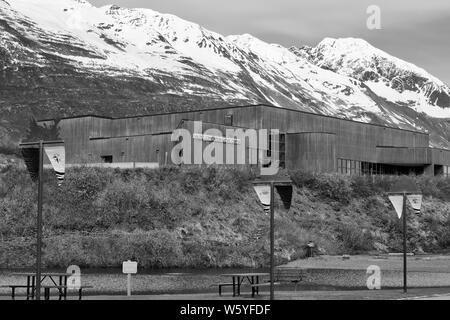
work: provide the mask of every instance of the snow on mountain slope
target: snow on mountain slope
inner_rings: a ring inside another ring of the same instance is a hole
[[[363,82],[378,95],[392,102],[407,105],[419,112],[425,113],[433,117],[439,117],[450,118],[450,89],[443,82],[417,66],[392,56],[383,51],[373,47],[366,40],[351,38],[339,39],[326,38],[314,48],[303,48],[303,55],[316,65],[333,71],[343,75],[357,79]]]
[[[86,111],[118,116],[157,111],[210,106],[221,104],[268,103],[277,106],[411,129],[426,130],[430,132],[436,145],[450,145],[447,125],[429,117],[450,117],[449,87],[422,69],[389,55],[360,39],[325,39],[316,47],[288,48],[275,44],[269,44],[248,34],[223,36],[170,14],[162,14],[149,9],[131,9],[110,5],[98,8],[83,0],[0,0],[0,80],[0,88],[6,92],[0,103],[0,110],[7,113],[8,125],[20,123],[23,118],[20,113],[45,113],[49,116],[78,114]],[[22,87],[24,94],[32,103],[22,101],[12,88]]]

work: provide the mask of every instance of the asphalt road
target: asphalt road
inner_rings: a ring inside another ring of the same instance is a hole
[[[413,288],[409,289],[407,295],[400,289],[364,290],[340,290],[326,291],[322,290],[318,291],[275,291],[275,299],[280,300],[450,300],[450,287],[442,287],[440,288]],[[244,300],[248,301],[261,300],[269,300],[269,295],[267,291],[261,292],[260,296],[252,298],[249,290],[243,290],[241,297],[234,297],[228,292],[221,296],[216,293],[182,294],[132,295],[130,298],[125,295],[91,295],[83,296],[83,300],[198,300]],[[68,300],[76,300],[78,297],[69,293]],[[10,296],[2,295],[0,300],[10,300]],[[24,300],[23,295],[16,300]],[[57,296],[52,296],[51,300],[57,299]]]

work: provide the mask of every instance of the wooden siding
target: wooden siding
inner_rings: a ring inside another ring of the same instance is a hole
[[[434,164],[436,164],[450,166],[450,150],[440,149],[435,148],[431,148],[432,160]]]
[[[293,134],[298,133],[319,133],[335,135],[334,157],[375,163],[379,161],[401,163],[407,164],[411,162],[411,152],[415,158],[413,163],[421,163],[450,164],[450,151],[445,150],[433,149],[429,155],[423,155],[418,151],[400,152],[389,153],[388,148],[395,147],[424,149],[429,147],[429,136],[425,133],[403,130],[292,110],[261,105],[256,106],[236,107],[163,114],[113,119],[89,116],[76,118],[63,119],[60,123],[62,137],[66,143],[66,157],[68,163],[91,162],[98,162],[102,155],[112,155],[115,161],[131,161],[148,162],[157,161],[161,164],[165,164],[166,152],[170,161],[170,152],[173,144],[170,140],[170,134],[184,120],[197,120],[225,126],[227,116],[232,115],[232,127],[278,129],[283,133]],[[286,144],[286,155],[290,152],[290,146]]]
[[[377,163],[392,164],[407,164],[411,165],[424,164],[431,164],[431,152],[429,148],[419,148],[397,147],[377,147],[376,158],[377,156]]]
[[[429,138],[427,134],[380,126],[323,116],[298,112],[286,109],[279,109],[264,107],[263,127],[272,128],[277,128],[288,133],[313,132],[317,132],[332,133],[336,134],[337,143],[336,152],[336,157],[369,162],[376,162],[376,146],[386,146],[411,147],[428,147],[429,142]]]
[[[336,135],[327,133],[296,133],[294,134],[287,134],[286,139],[286,164],[288,169],[299,169],[314,172],[336,172]]]

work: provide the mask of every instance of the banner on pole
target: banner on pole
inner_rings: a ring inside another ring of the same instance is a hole
[[[403,210],[403,195],[389,195],[389,199],[394,207],[395,210],[400,220]]]
[[[64,145],[59,145],[45,146],[44,144],[44,149],[46,154],[49,159],[56,174],[58,186],[62,186],[61,185],[64,179],[65,173],[65,149]]]
[[[281,185],[279,186],[275,186],[275,188],[280,196],[284,206],[284,208],[288,210],[290,208],[292,200],[293,189],[292,185]]]
[[[38,180],[39,170],[39,148],[33,148],[22,148],[21,151],[25,164],[28,170],[31,177],[32,181],[36,181]]]
[[[413,209],[416,214],[420,214],[422,202],[422,195],[420,194],[410,194],[412,195],[407,195],[407,198]]]
[[[254,189],[257,194],[260,201],[263,206],[265,213],[270,212],[270,189],[271,189],[269,185],[253,185]]]

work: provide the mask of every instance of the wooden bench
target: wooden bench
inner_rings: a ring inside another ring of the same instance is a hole
[[[233,286],[233,283],[221,283],[217,284],[219,288],[219,296],[223,295],[222,294],[222,287],[229,286]]]
[[[294,268],[277,268],[275,271],[275,281],[283,283],[294,283],[295,285],[295,291],[297,291],[297,286],[299,282],[303,281],[304,277],[304,272],[302,269]]]
[[[302,281],[304,277],[303,271],[301,269],[293,268],[277,268],[274,273],[274,285],[279,285],[285,283],[295,283],[295,291],[297,291],[297,287],[298,283]],[[260,283],[251,285],[252,291],[252,297],[254,297],[256,292],[258,293],[260,287],[270,287],[270,281],[268,282]]]
[[[43,285],[42,287],[44,290],[44,296],[45,300],[49,300],[50,298],[50,290],[53,289],[58,289],[59,293],[59,299],[60,301],[63,297],[65,301],[67,297],[67,290],[77,290],[78,292],[79,300],[82,300],[82,290],[88,288],[92,288],[92,286],[80,286],[79,288],[75,289],[71,289],[67,286],[63,285],[56,285],[58,286],[52,285]]]
[[[2,285],[0,287],[5,288],[11,288],[11,297],[14,301],[15,297],[16,289],[19,288],[29,288],[29,286],[25,285]],[[29,299],[30,295],[29,296],[27,292],[27,300]]]

